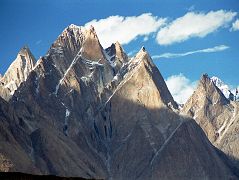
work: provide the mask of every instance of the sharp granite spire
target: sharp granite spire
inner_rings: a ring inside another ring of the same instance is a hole
[[[8,100],[14,93],[20,85],[22,82],[26,81],[26,80],[30,73],[33,69],[35,64],[35,59],[30,50],[27,46],[23,46],[25,47],[22,47],[17,55],[16,59],[14,60],[6,72],[1,79],[0,82],[1,83],[0,88],[1,96],[6,100]]]

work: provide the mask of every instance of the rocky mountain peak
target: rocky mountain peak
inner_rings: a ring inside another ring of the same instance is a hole
[[[229,100],[223,95],[227,95],[228,87],[225,83],[217,77],[214,76],[210,78],[207,74],[202,76],[197,88],[196,89],[193,94],[186,103],[182,109],[182,113],[193,117],[200,126],[204,131],[208,138],[213,144],[215,146],[226,154],[229,154],[230,163],[237,168],[239,167],[238,161],[236,160],[239,156],[238,149],[238,132],[239,110],[239,106],[238,102]]]
[[[167,86],[160,72],[153,62],[149,54],[143,46],[138,53],[136,55],[131,61],[131,63],[132,65],[137,64],[141,65],[137,72],[139,72],[143,71],[145,73],[141,73],[150,77],[153,82],[154,85],[158,92],[158,96],[157,99],[159,100],[159,104],[166,106],[173,110],[177,111],[178,107],[177,103],[174,100],[170,92],[169,91]],[[139,80],[138,80],[139,82],[141,81]]]
[[[126,54],[123,49],[123,48],[119,42],[117,41],[118,42],[114,43],[116,54],[115,52],[116,56],[117,57],[119,57],[117,58],[124,60],[122,61],[127,61],[128,58]]]
[[[230,102],[224,95],[207,74],[202,75],[202,76],[196,89],[192,95],[189,99],[185,104],[182,110],[182,113],[190,116],[193,117],[204,130],[207,135],[212,142],[214,142],[217,138],[217,132],[221,125],[225,121],[227,121],[231,114],[231,107]],[[223,113],[226,116],[222,116]]]
[[[86,59],[90,59],[96,61],[100,61],[101,63],[105,63],[105,59],[106,61],[103,51],[103,47],[101,45],[97,35],[93,26],[90,26],[90,28],[86,30],[85,35],[85,39],[82,46],[82,54]]]
[[[91,33],[96,34],[96,33],[95,29],[93,25],[90,25],[89,30]]]
[[[7,70],[3,77],[1,79],[1,84],[0,88],[2,92],[1,94],[4,99],[7,100],[8,100],[11,95],[13,95],[14,91],[18,88],[23,81],[26,81],[27,78],[30,73],[33,69],[35,64],[35,59],[30,50],[27,46],[22,47],[17,55],[16,59],[15,59]]]
[[[107,56],[108,54],[108,59],[113,62],[115,62],[118,66],[122,66],[122,64],[127,62],[128,61],[128,57],[120,43],[118,41],[114,43],[113,42],[111,46],[105,49]]]
[[[227,104],[228,102],[227,98],[224,95],[221,91],[207,74],[203,74],[201,78],[197,89],[196,90],[196,94],[203,93],[204,97],[206,97],[210,102],[215,104],[216,103]]]
[[[51,46],[47,54],[47,56],[56,56],[58,55],[59,57],[70,56],[75,55],[79,50],[85,38],[85,33],[86,29],[84,27],[73,25],[75,24],[71,24],[63,30],[63,31],[58,37],[56,40]]]
[[[145,47],[142,47],[135,56],[135,59],[134,57],[133,62],[137,61],[141,59],[142,59],[146,60],[152,64],[153,64],[152,61],[152,60],[150,56],[146,50]]]
[[[143,52],[146,51],[146,50],[144,46],[142,46],[141,49]]]
[[[220,90],[214,83],[207,74],[203,74],[200,80],[196,89],[192,95],[185,104],[182,110],[182,112],[186,113],[195,118],[195,117],[199,116],[196,114],[199,112],[198,109],[206,106],[213,105],[224,105],[229,103],[228,99],[226,98]]]
[[[132,58],[128,58],[119,42],[104,50],[101,45],[93,27],[86,28],[73,25],[69,25],[52,45],[47,55],[39,59],[37,64],[24,84],[20,86],[9,103],[14,110],[15,115],[12,121],[15,125],[14,129],[9,129],[7,124],[1,128],[14,136],[13,140],[19,142],[19,148],[27,158],[22,166],[21,153],[8,153],[8,149],[13,150],[14,144],[8,147],[4,146],[10,141],[0,141],[0,145],[9,159],[13,161],[18,171],[23,169],[27,172],[34,173],[29,167],[35,167],[42,174],[53,174],[63,176],[76,176],[99,179],[151,179],[174,179],[178,177],[187,177],[191,179],[198,176],[202,179],[209,177],[226,177],[231,174],[194,121],[179,115],[177,105],[169,91],[161,74],[144,47]],[[202,77],[202,90],[206,86],[212,86],[208,82],[208,77]],[[0,130],[0,139],[7,134]]]
[[[73,23],[63,30],[63,31],[58,37],[57,39],[52,45],[48,53],[49,54],[54,56],[58,54],[60,57],[65,58],[73,59],[76,54],[80,51],[81,51],[82,56],[86,58],[87,59],[89,59],[97,61],[102,60],[104,59],[103,50],[95,30],[93,26],[86,27],[74,25]]]

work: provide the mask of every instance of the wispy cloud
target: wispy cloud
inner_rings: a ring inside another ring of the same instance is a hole
[[[184,16],[178,18],[170,23],[166,26],[160,29],[157,35],[156,39],[159,45],[168,45],[185,41],[191,38],[196,37],[204,37],[209,34],[216,31],[217,30],[222,27],[225,27],[228,23],[232,21],[233,19],[237,14],[236,12],[227,11],[223,10],[218,10],[220,11],[211,11],[206,14],[205,13],[191,12],[186,13]]]
[[[184,104],[192,94],[196,87],[197,83],[197,81],[192,81],[186,77],[182,74],[177,74],[179,75],[173,75],[169,77],[166,79],[166,83],[175,101],[181,104]]]
[[[160,18],[156,16],[154,16],[150,13],[145,13],[138,16],[130,16],[126,17],[122,16],[111,16],[104,19],[97,20],[93,20],[85,24],[86,27],[93,25],[95,28],[97,32],[100,41],[103,47],[107,47],[111,45],[111,43],[118,41],[122,44],[127,44],[138,37],[139,36],[146,37],[150,34],[154,32],[155,32],[166,23],[166,18]]]
[[[188,10],[189,11],[194,11],[195,9],[195,5],[193,5],[189,7]]]
[[[200,53],[210,53],[223,51],[229,48],[229,46],[224,45],[220,45],[218,46],[217,46],[210,48],[203,49],[192,51],[187,52],[183,53],[164,53],[160,55],[156,55],[152,56],[153,59],[168,58],[176,58],[190,55]]]
[[[134,50],[130,51],[127,55],[129,56],[133,56],[137,51],[138,50]]]
[[[229,30],[234,31],[235,31],[239,30],[239,19],[237,19],[232,25],[231,29]]]
[[[37,40],[39,41],[36,41],[35,45],[38,45],[42,43],[42,40]]]

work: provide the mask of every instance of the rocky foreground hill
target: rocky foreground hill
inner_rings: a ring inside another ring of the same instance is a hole
[[[23,48],[13,63],[18,65],[10,66],[7,72],[14,72],[19,71],[16,76],[11,73],[6,73],[0,80],[1,84],[0,89],[1,94],[0,103],[0,151],[2,159],[1,166],[1,171],[18,171],[26,173],[45,175],[51,174],[61,176],[101,179],[239,179],[236,175],[237,169],[232,166],[233,162],[223,153],[218,151],[210,142],[214,143],[214,127],[209,133],[195,116],[194,100],[184,106],[183,114],[178,110],[178,106],[169,91],[162,76],[144,47],[132,58],[128,57],[119,43],[115,43],[103,50],[93,26],[88,29],[74,25],[70,25],[62,32],[51,46],[46,55],[40,58],[36,63],[29,49]],[[216,103],[228,104],[227,99],[220,98],[218,93]],[[220,143],[228,140],[226,134],[220,138]],[[230,114],[228,109],[228,118],[235,117]],[[20,56],[22,51],[26,52],[25,56]],[[20,59],[22,63],[14,63]],[[222,134],[229,131],[221,130]],[[234,105],[229,106],[235,110]],[[209,141],[204,132],[209,136]],[[9,87],[9,83],[15,85]],[[223,123],[223,118],[219,123]]]

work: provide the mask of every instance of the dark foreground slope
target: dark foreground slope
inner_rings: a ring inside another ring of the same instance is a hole
[[[26,174],[18,172],[0,172],[0,179],[3,180],[47,180],[45,179],[50,180],[86,180],[86,179],[78,177],[62,177],[50,175],[36,175]],[[88,180],[90,180],[89,178]]]

